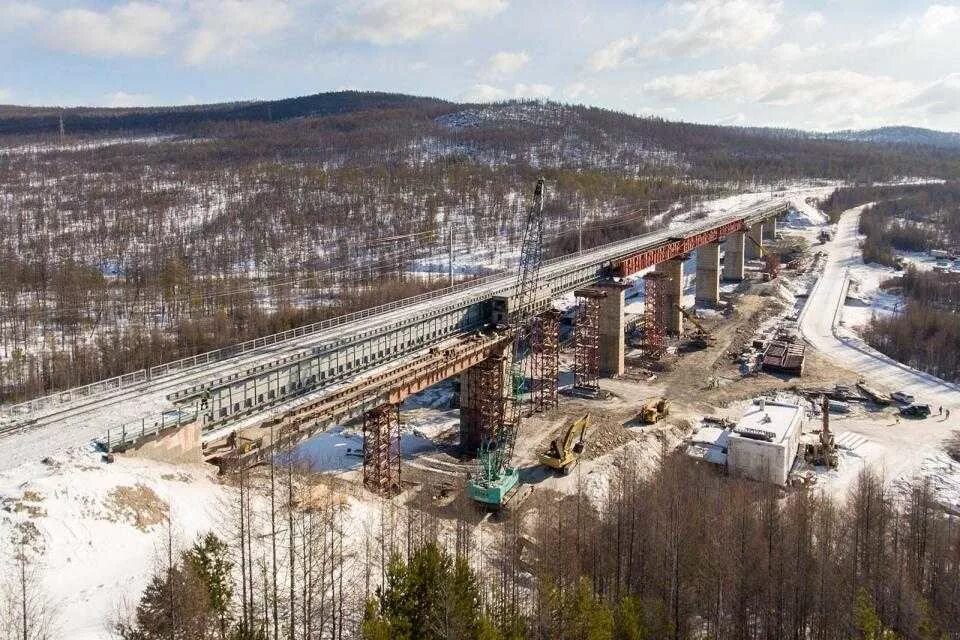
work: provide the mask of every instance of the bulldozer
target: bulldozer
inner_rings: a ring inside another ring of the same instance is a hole
[[[816,466],[824,466],[837,469],[839,462],[839,458],[834,437],[829,427],[829,398],[823,394],[821,402],[822,428],[819,437],[819,442],[805,444],[804,459],[809,463]]]
[[[652,399],[646,402],[641,408],[636,418],[641,424],[650,425],[654,424],[665,418],[669,413],[670,406],[669,401],[666,398]]]
[[[547,467],[566,475],[574,469],[578,463],[586,445],[585,437],[590,424],[590,417],[588,413],[573,421],[567,428],[562,438],[556,438],[552,439],[548,450],[538,456],[540,463]]]
[[[684,317],[695,326],[696,331],[690,339],[689,344],[693,347],[699,349],[707,348],[716,344],[716,339],[714,335],[702,325],[696,317],[677,303],[676,307]]]

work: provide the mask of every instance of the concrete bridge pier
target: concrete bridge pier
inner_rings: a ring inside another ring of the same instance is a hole
[[[762,245],[764,236],[763,223],[758,223],[749,228],[747,242],[745,243],[746,257],[749,260],[759,259],[762,257],[760,249],[757,245]]]
[[[777,221],[776,217],[772,217],[762,222],[762,234],[767,243],[771,243],[775,241],[776,237]]]
[[[624,319],[625,291],[631,285],[610,281],[599,283],[596,287],[605,291],[607,295],[600,301],[599,332],[599,374],[604,377],[619,377],[625,372],[625,330]]]
[[[724,252],[723,279],[733,281],[742,281],[744,277],[745,234],[741,232],[728,235],[724,241]]]
[[[495,354],[460,374],[460,390],[459,394],[460,416],[460,447],[463,454],[474,456],[482,441],[492,435],[494,430],[504,418],[505,400],[511,392],[511,365],[510,344],[499,353]]]
[[[683,263],[686,256],[682,256],[659,263],[655,266],[656,271],[665,275],[663,286],[661,309],[664,330],[667,334],[679,336],[682,334],[682,317],[679,306],[682,302],[683,290]]]
[[[695,286],[695,298],[697,306],[716,307],[719,303],[720,246],[719,243],[715,242],[697,248],[697,260]]]

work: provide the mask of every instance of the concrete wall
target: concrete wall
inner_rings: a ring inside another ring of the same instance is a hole
[[[798,419],[788,435],[780,442],[769,442],[736,436],[730,438],[728,445],[727,462],[728,471],[734,475],[784,486],[797,454],[801,430],[801,423]]]
[[[185,426],[166,429],[156,434],[144,438],[139,442],[123,451],[123,455],[134,457],[140,457],[170,463],[199,463],[203,461],[200,437],[201,433],[201,422],[198,420]]]

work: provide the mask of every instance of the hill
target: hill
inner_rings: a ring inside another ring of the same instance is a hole
[[[826,137],[838,140],[872,143],[879,144],[917,145],[949,149],[960,149],[960,133],[939,131],[923,128],[903,126],[893,126],[867,130],[851,131],[841,131],[828,134]]]

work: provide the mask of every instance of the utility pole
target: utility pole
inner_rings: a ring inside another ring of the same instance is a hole
[[[453,286],[453,226],[451,221],[448,225],[448,286]]]
[[[583,203],[581,199],[578,208],[578,254],[582,252],[582,243],[583,221]]]

